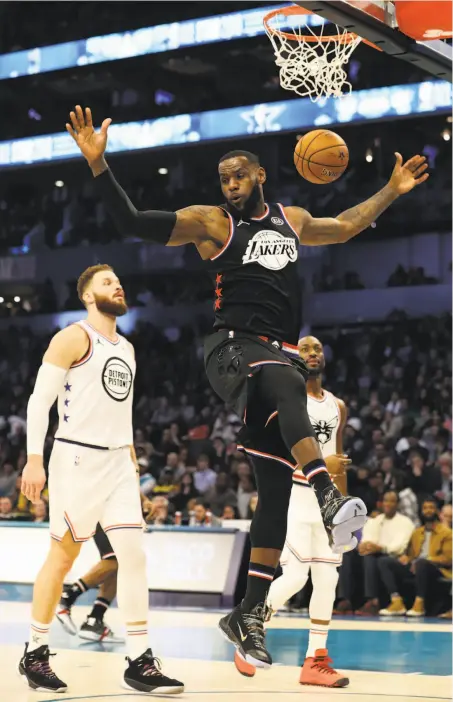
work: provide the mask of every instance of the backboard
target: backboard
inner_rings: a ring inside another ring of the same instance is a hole
[[[403,9],[397,2],[382,0],[296,0],[295,4],[305,8],[370,41],[383,51],[397,58],[410,63],[442,79],[452,81],[452,47],[442,39],[418,40],[412,38],[402,31],[398,23],[398,15],[401,23],[401,9],[406,10],[410,4],[416,6],[418,19],[424,12],[428,12],[429,6],[440,6],[437,2],[420,0],[412,3],[406,0]],[[431,36],[441,36],[433,18],[433,25]],[[451,2],[441,2],[440,7],[447,6],[451,17]]]

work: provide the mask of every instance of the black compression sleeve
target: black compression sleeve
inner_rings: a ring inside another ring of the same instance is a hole
[[[95,186],[98,193],[104,203],[109,214],[112,218],[121,236],[135,236],[154,243],[167,244],[177,220],[176,214],[172,212],[156,211],[152,210],[144,211],[137,211],[127,195],[115,179],[110,169],[108,169],[95,178]]]

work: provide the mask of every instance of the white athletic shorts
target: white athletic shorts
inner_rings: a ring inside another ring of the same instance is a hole
[[[101,450],[55,440],[49,464],[49,489],[50,531],[52,538],[61,541],[69,528],[75,542],[84,542],[92,537],[99,521],[105,532],[121,528],[142,528],[142,514],[138,483],[135,467],[132,461],[129,447],[112,450]]]
[[[300,562],[309,564],[318,563],[330,563],[336,566],[340,566],[342,561],[341,555],[335,554],[330,547],[328,537],[323,524],[317,499],[314,491],[309,485],[293,482],[288,514],[288,525],[285,545],[281,557],[281,565],[285,566],[295,558]]]

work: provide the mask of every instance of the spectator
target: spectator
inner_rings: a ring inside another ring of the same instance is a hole
[[[380,496],[377,490],[370,483],[370,472],[368,468],[364,466],[360,466],[356,468],[352,467],[348,471],[348,486],[351,493],[363,500],[367,508],[368,514],[371,514],[376,508]]]
[[[447,504],[442,507],[442,508],[440,512],[440,522],[445,526],[451,529],[452,527],[452,506],[451,504]]]
[[[46,502],[41,499],[33,505],[32,510],[33,518],[32,522],[36,523],[48,522],[47,506]]]
[[[171,472],[175,480],[178,481],[186,471],[186,467],[184,465],[180,465],[180,458],[178,453],[174,452],[169,452],[166,457],[166,464],[163,470]]]
[[[0,497],[6,497],[13,496],[15,488],[18,475],[17,471],[15,471],[13,464],[9,461],[5,461],[0,471]]]
[[[241,519],[244,519],[248,517],[248,510],[251,496],[255,493],[256,487],[251,475],[243,473],[239,475],[239,483],[237,493],[237,505],[239,514]],[[246,464],[249,468],[248,464]]]
[[[408,486],[420,497],[433,494],[441,489],[442,485],[441,474],[439,468],[427,465],[426,458],[422,455],[418,449],[412,449],[409,453],[408,465],[409,463]]]
[[[173,518],[169,514],[169,504],[167,499],[165,502],[160,502],[157,504],[155,504],[151,512],[146,520],[147,524],[150,524],[154,526],[172,525],[174,522]]]
[[[258,496],[257,492],[255,492],[250,496],[247,514],[247,519],[252,519],[257,507],[258,501]]]
[[[398,493],[399,501],[398,511],[403,515],[409,518],[416,527],[420,526],[419,511],[419,504],[416,496],[412,489],[408,487],[402,487],[404,488]]]
[[[363,529],[363,536],[358,548],[358,552],[362,558],[358,560],[364,570],[364,584],[365,604],[355,613],[364,616],[372,616],[378,614],[379,608],[379,578],[378,561],[385,555],[399,556],[405,552],[414,528],[413,523],[406,517],[397,513],[398,503],[398,496],[394,491],[385,493],[383,504],[383,514],[368,520]],[[343,601],[337,606],[337,611],[352,611],[353,576],[354,552],[345,554],[340,572],[340,589]]]
[[[11,498],[3,495],[0,499],[0,520],[13,520],[17,517],[13,512],[12,507],[13,509],[13,504]]]
[[[229,520],[235,520],[239,519],[239,515],[237,509],[237,507],[229,504],[226,504],[224,507],[223,512],[221,516],[222,521]]]
[[[385,491],[384,482],[384,472],[378,469],[371,472],[369,479],[369,484],[373,491],[376,497],[376,503],[372,512],[370,512],[371,516],[376,510],[380,510],[382,506],[382,499],[384,495]]]
[[[138,458],[138,463],[140,471],[139,475],[139,479],[140,491],[143,495],[148,496],[151,494],[156,484],[156,480],[148,471],[148,461],[143,458]]]
[[[211,506],[212,511],[216,516],[220,516],[223,512],[226,505],[237,506],[237,495],[230,485],[230,479],[228,473],[222,472],[217,475],[217,479],[215,485],[206,494],[206,498]]]
[[[195,522],[194,526],[205,526],[207,521],[208,508],[204,501],[199,500],[195,502],[194,511]],[[221,522],[216,516],[211,514],[211,518],[210,525],[215,526],[221,526]]]
[[[396,469],[393,456],[389,454],[384,456],[381,462],[380,468],[384,474],[384,487],[386,491],[398,491],[404,483],[404,473]]]
[[[177,487],[173,475],[173,471],[170,469],[163,469],[152,491],[152,496],[163,495],[169,497],[176,493]]]
[[[204,494],[214,487],[217,477],[216,473],[209,466],[209,457],[205,454],[200,454],[197,460],[197,467],[194,474],[194,484],[199,493]]]
[[[391,599],[390,605],[379,613],[388,616],[406,614],[403,598],[400,594],[403,590],[405,581],[411,580],[415,585],[416,598],[411,609],[407,612],[408,616],[417,617],[425,616],[426,609],[432,609],[433,605],[439,601],[439,581],[443,578],[452,579],[452,530],[440,522],[437,505],[433,498],[426,498],[422,505],[422,517],[423,525],[413,532],[406,554],[401,555],[397,558],[388,556],[383,558],[379,561],[379,568],[382,580]]]
[[[199,492],[195,487],[193,473],[187,472],[182,476],[177,488],[176,494],[171,499],[173,506],[174,504],[175,511],[183,512],[187,507],[189,501],[200,496]]]
[[[436,498],[444,503],[451,503],[452,499],[452,457],[450,452],[443,452],[438,459],[438,463],[441,479],[441,487],[435,494]]]

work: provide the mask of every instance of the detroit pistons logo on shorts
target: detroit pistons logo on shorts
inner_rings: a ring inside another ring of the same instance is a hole
[[[278,232],[270,230],[263,230],[258,232],[249,240],[246,251],[242,259],[243,264],[253,263],[257,263],[266,268],[275,271],[283,269],[290,262],[296,262],[298,255],[298,251],[295,238],[291,237],[286,237],[282,234]]]
[[[106,392],[113,400],[121,402],[127,399],[132,388],[133,374],[131,369],[123,359],[116,357],[112,357],[105,364],[102,375],[102,380],[103,386]]]

